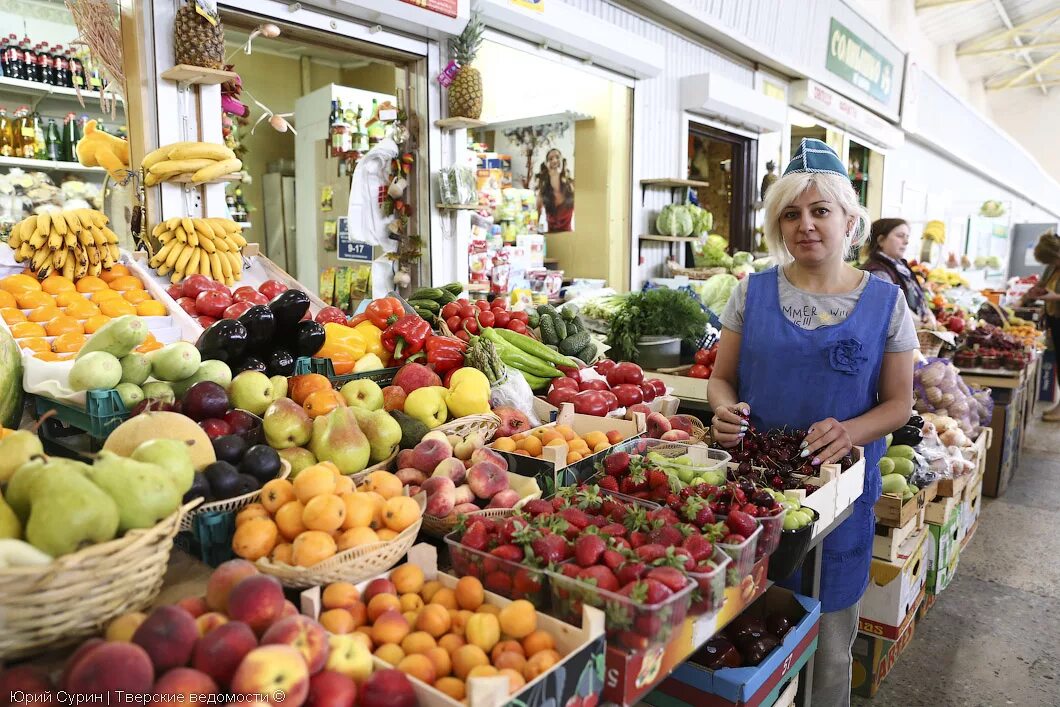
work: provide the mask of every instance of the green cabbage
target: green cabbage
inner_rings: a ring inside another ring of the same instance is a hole
[[[660,235],[686,237],[692,233],[693,225],[692,217],[688,210],[682,205],[671,204],[664,207],[656,219],[656,229]]]
[[[727,251],[729,244],[725,238],[717,234],[710,234],[706,240],[706,244],[714,249],[719,250]]]
[[[733,254],[733,266],[749,265],[753,262],[754,258],[751,253],[744,251],[738,251]]]
[[[770,268],[774,265],[773,259],[770,255],[765,257],[757,258],[751,264],[756,272],[761,272]]]
[[[720,274],[703,281],[695,283],[694,287],[703,302],[715,315],[720,316],[738,283],[738,279],[734,276],[729,274]]]
[[[731,271],[733,275],[741,279],[746,276],[755,272],[755,270],[753,266],[749,264],[737,264],[732,267]]]
[[[693,233],[699,235],[703,235],[708,233],[712,227],[713,223],[713,217],[712,213],[697,205],[687,205],[686,208],[689,212],[693,221]]]

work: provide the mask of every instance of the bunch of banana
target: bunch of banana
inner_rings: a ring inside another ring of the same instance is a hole
[[[241,279],[242,265],[241,249],[248,244],[241,234],[240,224],[228,219],[218,218],[194,218],[184,217],[169,219],[157,225],[151,234],[163,245],[149,260],[150,265],[162,276],[169,275],[174,285],[190,275],[201,274],[228,286]]]
[[[102,212],[91,209],[73,209],[30,216],[16,224],[12,229],[8,243],[14,252],[16,261],[29,263],[29,267],[41,280],[53,273],[75,280],[88,275],[97,276],[117,263],[120,257],[117,235],[107,227],[108,219]]]
[[[145,156],[141,165],[147,172],[144,185],[150,187],[162,182],[190,176],[192,183],[199,184],[212,181],[242,169],[242,163],[231,149],[223,145],[205,142],[179,142],[161,147]]]

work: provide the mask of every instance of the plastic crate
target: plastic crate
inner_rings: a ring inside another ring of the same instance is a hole
[[[103,440],[130,415],[116,390],[86,391],[86,407],[82,409],[39,395],[34,396],[34,407],[38,417],[53,409],[57,418],[65,424],[82,430],[97,440]]]
[[[194,517],[192,530],[179,533],[174,541],[184,551],[212,567],[216,567],[222,563],[235,557],[232,547],[232,540],[235,530],[235,511],[216,511],[198,514]]]
[[[339,375],[334,372],[332,361],[327,358],[319,358],[299,357],[295,362],[294,375],[300,375],[316,373],[327,377],[333,386],[337,388],[352,380],[365,379],[372,380],[382,387],[390,385],[401,367],[393,367],[364,372]]]
[[[445,541],[448,545],[451,564],[456,576],[473,576],[481,580],[487,590],[511,600],[525,599],[531,602],[538,610],[549,611],[549,597],[547,575],[545,569],[538,569],[503,559],[486,552],[479,551],[461,544],[458,539],[459,532],[455,531],[445,536]]]
[[[694,591],[689,613],[694,616],[712,615],[719,611],[725,602],[726,573],[732,561],[731,557],[720,548],[716,546],[710,559],[715,565],[714,569],[709,572],[700,573],[696,572],[687,572],[688,576],[696,583],[697,587]]]

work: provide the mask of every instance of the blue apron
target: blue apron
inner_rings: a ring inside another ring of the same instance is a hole
[[[878,278],[870,277],[853,311],[843,322],[810,330],[800,328],[786,317],[779,304],[777,269],[749,275],[738,372],[738,398],[750,405],[752,422],[760,431],[784,427],[803,429],[829,416],[841,421],[860,416],[878,404],[877,389],[889,325],[899,288]],[[882,438],[866,445],[864,493],[855,501],[852,515],[830,534],[823,543],[821,590],[822,611],[838,611],[857,603],[868,584],[875,519],[872,509],[882,490],[879,474],[873,472],[886,447]]]

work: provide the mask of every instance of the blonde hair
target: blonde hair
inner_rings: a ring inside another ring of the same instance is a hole
[[[846,233],[845,244],[846,258],[855,251],[867,239],[870,220],[868,212],[860,203],[849,179],[840,175],[831,173],[809,173],[799,172],[780,177],[768,190],[764,205],[765,211],[764,236],[767,247],[775,262],[783,266],[792,262],[793,258],[784,243],[779,220],[782,211],[811,187],[815,187],[823,197],[839,205],[847,217],[854,217],[854,226]]]

